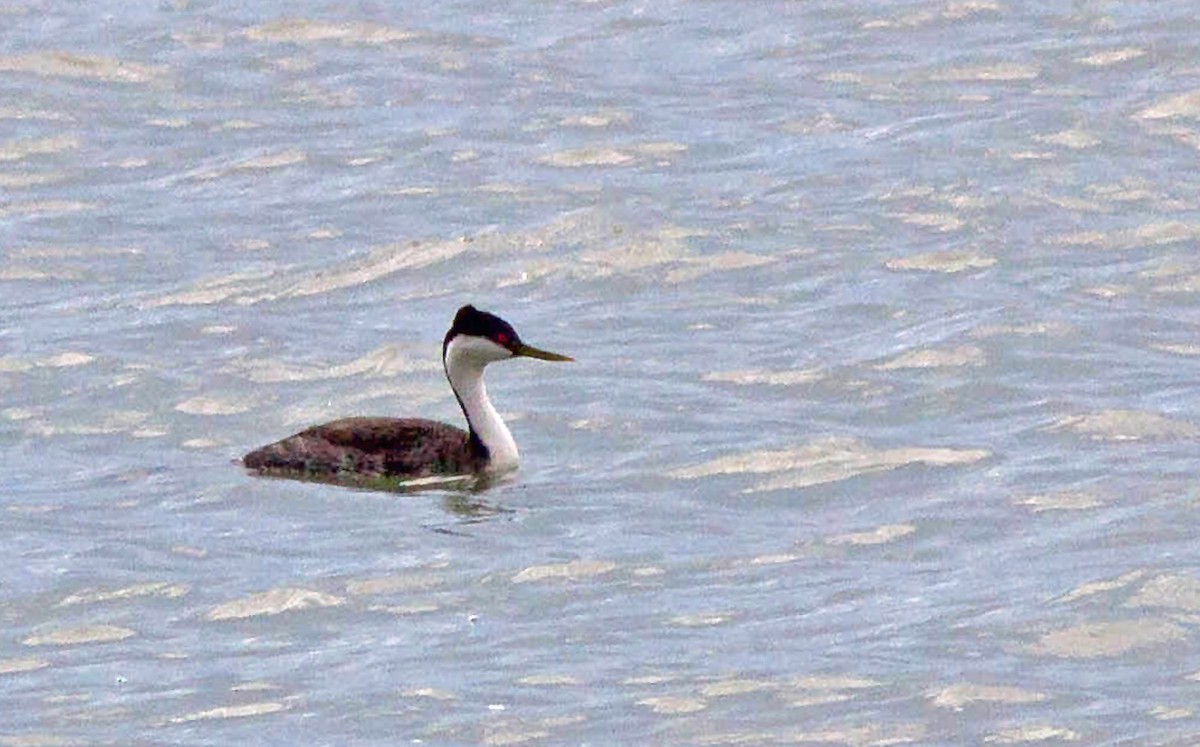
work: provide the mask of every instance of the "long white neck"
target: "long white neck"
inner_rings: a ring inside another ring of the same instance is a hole
[[[447,377],[459,400],[472,432],[477,436],[489,453],[488,471],[504,471],[514,469],[519,465],[519,453],[513,436],[488,397],[483,377],[483,369],[489,361],[481,355],[477,345],[469,338],[456,338],[450,342],[445,351],[444,365]]]

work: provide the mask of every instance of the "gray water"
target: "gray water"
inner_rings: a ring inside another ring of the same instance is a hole
[[[1195,464],[1200,440],[1200,41],[1194,2],[700,2],[431,3],[15,2],[0,4],[0,686],[0,745],[345,744],[1191,744],[1200,739],[1200,582]],[[489,388],[523,448],[523,470],[481,494],[432,489],[402,496],[249,476],[232,462],[239,454],[316,422],[357,413],[462,420],[438,365],[441,338],[457,306],[469,301],[503,315],[533,344],[576,356],[569,366],[520,361],[489,368]]]

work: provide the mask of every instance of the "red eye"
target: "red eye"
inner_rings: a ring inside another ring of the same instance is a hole
[[[494,338],[497,343],[505,347],[509,342],[509,336],[505,333],[501,332],[496,334]]]

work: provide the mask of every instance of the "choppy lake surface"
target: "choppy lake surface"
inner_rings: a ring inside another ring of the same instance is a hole
[[[0,686],[0,745],[119,744],[1190,744],[1200,737],[1200,551],[1196,550],[1200,353],[1200,40],[1193,3],[784,2],[429,4],[15,3],[0,5]],[[489,386],[525,453],[522,472],[482,494],[437,490],[401,496],[250,477],[232,459],[311,423],[357,413],[461,419],[438,364],[441,337],[456,307],[469,301],[508,317],[529,342],[578,357],[571,367],[517,361],[489,369]]]

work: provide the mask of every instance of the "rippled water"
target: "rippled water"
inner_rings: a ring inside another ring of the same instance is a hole
[[[1199,441],[1200,42],[1193,3],[789,2],[430,4],[13,3],[0,6],[0,568],[0,745],[229,743],[324,744],[1188,744],[1200,738],[1196,452]],[[313,422],[354,414],[461,418],[437,364],[441,337],[456,307],[469,301],[507,317],[529,342],[577,357],[570,367],[516,361],[489,369],[489,385],[525,453],[522,472],[481,494],[433,490],[400,496],[247,476],[231,460]]]

